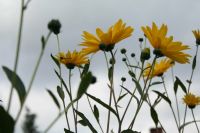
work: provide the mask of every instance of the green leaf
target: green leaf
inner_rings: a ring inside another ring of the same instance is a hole
[[[118,98],[117,103],[127,95],[129,93],[126,93],[122,95]]]
[[[23,104],[26,94],[25,86],[24,85],[22,81],[19,76],[8,68],[4,66],[2,67],[8,78],[12,85],[16,90],[20,100],[21,105]]]
[[[154,90],[153,92],[154,92],[161,97],[168,103],[169,103],[170,106],[171,104],[171,103],[170,99],[163,94],[159,92]]]
[[[158,121],[158,117],[157,113],[153,107],[152,106],[150,110],[151,112],[151,117],[153,120],[157,128],[158,123],[159,119]]]
[[[99,122],[99,111],[96,105],[94,105],[94,115],[97,121]]]
[[[64,128],[65,133],[75,133],[69,130]]]
[[[78,123],[79,123],[83,126],[87,126],[87,123],[83,120],[79,120]]]
[[[60,68],[60,64],[58,60],[51,54],[51,57],[52,59],[59,68]]]
[[[113,67],[110,67],[108,73],[108,77],[110,81],[111,81],[113,74]]]
[[[14,131],[14,121],[12,117],[6,112],[2,106],[0,106],[0,133],[13,133]]]
[[[63,101],[65,97],[65,95],[63,89],[59,86],[57,86],[57,91],[59,95],[59,96]]]
[[[97,133],[97,132],[90,122],[89,121],[85,116],[84,114],[76,110],[75,111],[77,114],[78,115],[81,117],[85,124],[87,124],[88,128],[89,127],[92,132],[93,133]]]
[[[79,86],[77,94],[77,98],[80,99],[85,92],[86,92],[88,88],[91,83],[92,78],[92,74],[93,73],[89,72],[87,73],[83,76]]]
[[[144,95],[141,87],[139,83],[136,79],[133,78],[133,80],[135,83],[137,89],[142,98],[144,98]]]
[[[136,75],[131,71],[128,72],[131,77],[135,79]]]
[[[151,83],[151,85],[150,86],[162,84],[163,82],[158,81],[156,82]]]
[[[179,85],[184,92],[185,93],[187,93],[187,90],[185,86],[182,82],[177,76],[174,84],[174,90],[176,95],[178,87]]]
[[[194,123],[195,123],[195,122],[196,121],[190,121],[188,122],[187,122],[179,127],[179,131],[183,130],[181,129],[188,125]],[[197,123],[198,122],[200,122],[200,120],[196,120]]]
[[[60,111],[60,105],[56,97],[51,90],[47,89],[48,94],[49,94],[54,102]]]
[[[130,129],[126,129],[128,130],[124,130],[120,133],[142,133],[140,132],[134,131]]]
[[[81,77],[84,77],[82,76],[86,74],[87,72],[88,74],[89,66],[90,68],[90,63],[86,64],[85,63],[83,70],[81,74]]]
[[[196,57],[195,55],[193,61],[192,66],[193,71],[194,70],[196,66]]]
[[[95,101],[100,104],[104,107],[109,110],[115,115],[118,117],[118,116],[114,109],[102,101],[100,99],[93,96],[87,93],[85,94]]]

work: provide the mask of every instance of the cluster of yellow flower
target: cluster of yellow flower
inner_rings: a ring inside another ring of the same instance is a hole
[[[83,32],[83,41],[80,45],[84,47],[80,52],[74,51],[72,52],[68,51],[67,53],[61,52],[57,54],[57,58],[59,62],[66,65],[70,69],[74,68],[74,66],[80,67],[81,65],[89,63],[87,56],[92,53],[96,53],[96,52],[101,50],[107,52],[111,51],[114,48],[115,44],[131,36],[134,30],[131,26],[127,26],[120,18],[115,24],[108,28],[108,30],[106,33],[99,28],[96,29],[96,36],[86,31]],[[188,45],[183,45],[182,42],[176,41],[173,40],[173,36],[167,36],[167,32],[168,30],[167,25],[163,24],[160,28],[153,22],[151,27],[147,26],[141,28],[144,33],[145,37],[147,38],[154,49],[153,53],[155,54],[156,58],[165,57],[159,63],[156,61],[152,71],[151,68],[152,64],[147,63],[147,68],[144,72],[142,76],[152,78],[156,76],[161,76],[165,72],[177,62],[182,64],[189,63],[190,55],[183,52],[185,50],[190,49]],[[194,107],[200,103],[200,97],[192,94],[188,92],[183,99],[184,103],[190,107]],[[200,36],[200,30],[194,30],[193,33],[196,39],[197,45],[199,44]]]

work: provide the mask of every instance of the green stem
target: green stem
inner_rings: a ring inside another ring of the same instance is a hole
[[[15,120],[15,124],[16,124],[20,116],[26,101],[29,94],[31,90],[34,80],[40,64],[42,58],[44,53],[45,47],[49,38],[51,34],[51,32],[49,32],[45,40],[45,44],[44,49],[43,47],[41,51],[38,59],[34,70],[29,84],[28,87],[26,94],[24,98],[24,100],[19,111]]]
[[[23,26],[24,14],[24,0],[21,0],[21,7],[20,20],[18,32],[17,46],[16,50],[16,54],[15,59],[14,68],[13,72],[16,73],[18,65],[19,56],[21,44],[21,39]],[[12,83],[10,91],[8,103],[7,112],[9,112],[11,104],[13,93],[14,87],[13,85],[16,79],[15,80],[15,76],[12,76]]]
[[[198,133],[200,133],[197,123],[195,117],[193,110],[192,108],[191,110],[192,114],[196,128],[197,128]]]
[[[74,119],[75,129],[75,133],[77,133],[77,124],[75,112],[74,104],[72,104],[72,110]],[[71,69],[69,69],[69,85],[70,95],[70,99],[72,103],[72,95],[71,82]]]

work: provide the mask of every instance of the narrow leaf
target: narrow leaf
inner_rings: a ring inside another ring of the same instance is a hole
[[[6,112],[2,106],[0,106],[0,133],[13,133],[14,131],[14,121],[12,117]]]
[[[162,84],[164,82],[157,81],[159,82],[155,82],[151,83],[151,85],[150,86]]]
[[[79,120],[78,123],[79,123],[83,126],[87,126],[87,123],[83,120]]]
[[[193,61],[192,66],[193,71],[194,70],[196,66],[196,57],[195,55]]]
[[[69,130],[64,128],[65,133],[75,133]]]
[[[131,77],[135,79],[136,75],[131,71],[128,72]]]
[[[117,103],[127,95],[129,93],[126,93],[122,95],[118,98]]]
[[[89,121],[85,116],[84,114],[76,110],[75,111],[82,119],[87,125],[90,129],[92,132],[93,133],[97,133],[97,132],[90,122]]]
[[[94,115],[97,121],[99,122],[99,111],[96,105],[94,105]]]
[[[60,68],[60,64],[58,60],[51,54],[51,57],[52,59],[59,68]]]
[[[176,81],[174,82],[178,82],[175,84],[178,84],[185,93],[187,93],[187,90],[185,86],[182,82],[178,77],[176,77]],[[175,94],[177,91],[176,89]]]
[[[158,117],[157,113],[153,107],[152,106],[150,110],[151,112],[151,116],[156,126],[158,125],[158,120],[159,122]]]
[[[51,90],[47,89],[48,94],[49,94],[54,102],[60,111],[60,105],[56,97]]]
[[[163,94],[159,92],[154,90],[153,92],[154,92],[161,97],[168,103],[169,103],[170,106],[171,104],[171,103],[170,99]]]
[[[8,68],[4,66],[2,67],[8,78],[12,85],[16,90],[20,100],[21,105],[23,104],[25,96],[26,96],[26,92],[25,87],[22,81],[19,76]]]
[[[140,132],[134,131],[130,129],[126,129],[128,130],[124,130],[120,133],[142,133]]]
[[[81,74],[81,76],[82,78],[84,74],[88,73],[89,67],[90,67],[90,63],[86,64],[85,63],[83,70]]]
[[[135,83],[136,87],[138,91],[142,98],[144,96],[143,93],[142,89],[139,83],[136,79],[133,78],[133,80]]]
[[[86,92],[88,88],[91,83],[92,79],[92,74],[93,73],[89,72],[87,73],[83,76],[79,86],[77,94],[77,98],[80,99],[85,92]]]
[[[102,101],[100,99],[93,96],[87,93],[85,94],[95,101],[100,104],[104,107],[109,110],[115,115],[118,117],[118,116],[114,109]]]
[[[64,100],[65,96],[63,89],[59,86],[57,86],[57,93],[58,93],[60,98],[63,100]]]
[[[108,77],[111,82],[111,79],[113,75],[113,67],[110,67],[108,73]]]

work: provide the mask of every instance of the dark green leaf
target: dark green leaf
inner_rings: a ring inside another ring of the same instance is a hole
[[[129,93],[126,93],[122,95],[118,98],[117,103],[127,95]]]
[[[97,121],[99,121],[99,111],[96,105],[94,105],[94,115]]]
[[[92,132],[93,133],[97,133],[97,132],[90,122],[89,121],[85,116],[84,114],[76,110],[75,111],[82,119],[85,123],[86,125],[87,123],[87,125],[90,129]]]
[[[153,92],[154,92],[161,97],[167,102],[169,103],[170,106],[171,104],[171,103],[170,99],[163,94],[159,92],[154,90]]]
[[[196,57],[195,55],[193,61],[192,66],[193,71],[194,70],[196,66]]]
[[[82,78],[84,74],[88,73],[89,67],[90,67],[90,63],[86,64],[85,63],[83,70],[81,74],[81,76]]]
[[[26,96],[26,92],[25,87],[22,81],[19,76],[8,68],[4,66],[2,67],[8,78],[12,85],[16,90],[20,100],[21,105],[23,104],[25,96]]]
[[[174,86],[174,90],[176,95],[178,86],[180,86],[182,90],[186,93],[187,93],[187,90],[185,86],[182,82],[178,77],[176,77],[175,83]]]
[[[83,126],[87,126],[87,123],[83,120],[79,120],[78,123],[79,123]]]
[[[59,96],[63,101],[65,97],[65,95],[63,89],[59,86],[57,86],[57,91],[59,95]]]
[[[151,83],[151,86],[161,84],[164,82],[158,82],[160,81]]]
[[[114,109],[102,101],[100,99],[93,96],[87,93],[85,94],[95,101],[100,104],[104,107],[109,110],[118,117],[118,116]]]
[[[14,131],[14,121],[12,117],[6,112],[2,106],[0,106],[0,133],[13,133]]]
[[[60,68],[60,64],[58,60],[59,59],[56,59],[51,53],[51,57],[57,66]]]
[[[54,102],[60,111],[60,105],[56,97],[51,90],[47,89],[48,94],[49,94]]]
[[[133,78],[133,80],[135,83],[137,89],[142,98],[144,98],[144,95],[141,87],[139,83],[136,79]]]
[[[150,110],[151,112],[151,116],[156,126],[158,125],[158,120],[159,122],[158,117],[157,113],[153,107],[152,106]]]
[[[111,81],[113,74],[113,67],[110,67],[108,73],[108,77],[110,81]]]
[[[135,75],[132,71],[130,71],[128,72],[131,77],[135,79],[136,76]]]
[[[69,130],[64,128],[65,133],[75,133]]]
[[[130,129],[126,129],[128,130],[124,130],[120,133],[142,133],[140,132],[134,131]]]
[[[92,74],[93,73],[89,72],[87,73],[82,77],[78,90],[77,94],[77,98],[80,99],[85,92],[86,92],[88,88],[91,83],[92,79]]]

